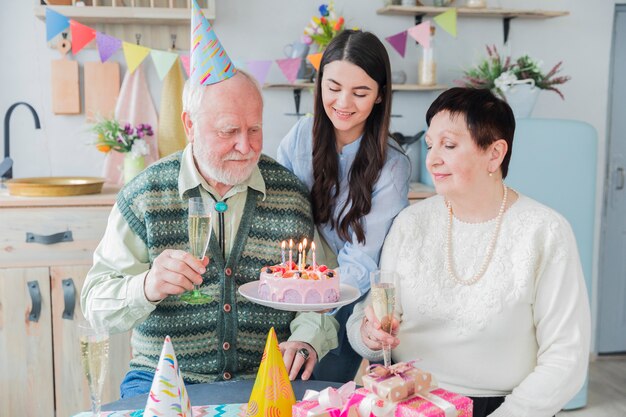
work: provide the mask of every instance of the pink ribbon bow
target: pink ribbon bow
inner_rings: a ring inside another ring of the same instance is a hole
[[[319,405],[307,411],[307,417],[312,417],[320,414],[326,412],[330,413],[330,417],[346,417],[348,414],[348,408],[349,400],[356,388],[356,385],[354,381],[350,381],[339,388],[338,389],[330,387],[318,392],[314,390],[306,390],[303,397],[303,401],[317,401]]]

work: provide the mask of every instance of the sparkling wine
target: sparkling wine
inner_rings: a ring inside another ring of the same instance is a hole
[[[106,376],[109,352],[109,342],[108,335],[91,335],[89,336],[81,336],[80,341],[81,357],[84,373],[87,378],[92,402],[92,411],[99,414],[100,404],[102,392]]]
[[[203,258],[206,252],[210,239],[212,227],[211,226],[211,214],[207,215],[190,215],[188,219],[188,229],[190,244],[190,251],[192,255],[199,259]]]
[[[391,323],[395,307],[395,286],[390,283],[381,283],[371,287],[372,297],[372,305],[377,318],[381,321],[382,330],[388,333],[391,333]]]

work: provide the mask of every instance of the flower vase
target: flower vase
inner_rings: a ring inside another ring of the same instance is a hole
[[[145,168],[145,156],[136,156],[129,152],[125,154],[124,159],[123,167],[124,181],[125,184],[129,182]]]
[[[515,118],[529,118],[535,105],[539,94],[541,90],[534,85],[534,80],[519,80],[519,81],[510,86],[503,94],[507,102],[513,111]],[[533,81],[531,82],[523,82],[525,81]]]

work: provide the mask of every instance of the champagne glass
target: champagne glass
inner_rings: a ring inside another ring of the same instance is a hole
[[[190,244],[190,253],[196,258],[201,259],[204,257],[209,243],[212,231],[212,225],[211,223],[213,211],[213,206],[210,202],[206,202],[200,197],[193,197],[189,199],[188,214],[188,232]],[[197,285],[194,285],[194,289],[186,292],[180,296],[181,300],[189,304],[205,304],[211,301],[212,297],[202,292]]]
[[[398,280],[396,272],[376,270],[370,273],[372,306],[377,319],[380,321],[382,330],[390,334],[392,329],[392,321],[395,308],[396,294],[396,285]],[[383,350],[384,366],[387,367],[391,365],[391,346],[383,343]]]
[[[107,330],[101,327],[92,326],[89,322],[83,322],[78,325],[82,367],[87,380],[90,393],[92,416],[100,416],[102,395],[105,380],[108,366],[109,348],[109,336]]]

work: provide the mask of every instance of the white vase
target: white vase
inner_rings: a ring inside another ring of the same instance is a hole
[[[124,183],[126,184],[131,180],[145,168],[145,159],[143,156],[135,157],[131,152],[125,153],[123,167]]]
[[[510,86],[508,90],[503,92],[504,95],[507,102],[513,111],[515,118],[529,118],[532,112],[539,94],[541,90],[534,85],[534,81],[531,83],[517,83]],[[519,80],[523,82],[527,80]]]

